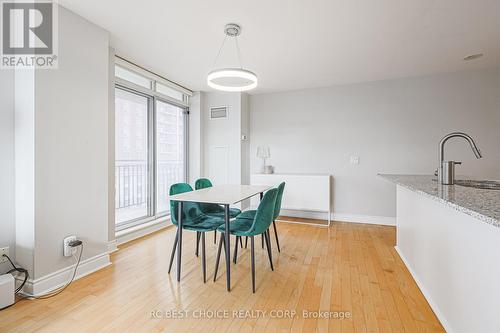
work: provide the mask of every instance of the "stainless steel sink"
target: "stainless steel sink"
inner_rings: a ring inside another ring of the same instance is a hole
[[[455,184],[458,185],[462,186],[471,187],[482,189],[496,190],[500,190],[500,181],[480,180],[455,180]]]

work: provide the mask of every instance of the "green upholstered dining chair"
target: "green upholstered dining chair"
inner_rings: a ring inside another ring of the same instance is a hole
[[[278,191],[275,208],[274,207],[273,221],[274,222],[272,222],[275,235],[276,242],[277,244],[278,252],[280,252],[280,247],[275,220],[277,219],[280,213],[282,200],[283,195],[285,187],[285,182],[280,183],[277,187]],[[238,215],[239,218],[253,219],[254,218],[256,214],[256,210],[247,210]],[[245,244],[246,242],[247,244],[248,238],[247,237]]]
[[[224,224],[224,219],[216,216],[211,216],[204,214],[200,208],[198,203],[192,202],[183,202],[182,209],[182,223],[183,229],[197,232],[197,236],[201,235],[202,247],[202,259],[203,281],[206,282],[206,267],[205,244],[205,232],[216,230],[219,226]],[[183,183],[172,184],[170,188],[170,195],[173,195],[193,191],[192,187],[189,184]],[[177,201],[170,200],[170,210],[172,223],[178,227],[179,202]],[[178,242],[180,241],[182,248],[182,230],[178,230],[176,234],[169,265],[168,273],[170,274]],[[179,233],[180,232],[181,236],[179,240]],[[198,243],[196,252],[198,252]]]
[[[233,260],[235,264],[237,257],[238,241],[243,237],[250,237],[251,241],[251,256],[252,278],[252,289],[255,294],[255,261],[254,236],[263,234],[265,240],[271,269],[274,270],[272,260],[272,255],[270,247],[269,227],[273,220],[275,206],[278,193],[278,189],[271,189],[266,192],[257,209],[254,219],[241,218],[237,217],[230,225],[230,233],[236,236],[237,240],[235,244],[234,256]],[[214,282],[216,279],[222,246],[226,247],[224,236],[225,229],[224,226],[220,226],[218,230],[221,234],[218,248],[214,278]]]
[[[219,217],[224,218],[224,209],[221,205],[208,203],[200,203],[201,210],[208,215],[213,215]],[[213,186],[210,180],[206,178],[201,178],[195,181],[195,187],[196,190],[207,188]],[[230,218],[234,218],[240,214],[242,210],[235,208],[230,208],[229,211]],[[216,243],[216,232],[214,232],[214,243]]]

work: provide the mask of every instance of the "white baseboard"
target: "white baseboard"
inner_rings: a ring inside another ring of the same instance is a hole
[[[417,276],[404,255],[401,251],[397,244],[394,248],[398,254],[408,270],[412,276],[417,285],[429,304],[435,314],[440,322],[443,326],[446,332],[450,333],[454,332],[435,302],[431,299],[430,295]]]
[[[396,225],[396,217],[366,215],[354,214],[332,213],[331,221],[347,222],[368,224],[372,224],[392,226]],[[280,215],[285,216],[315,219],[327,220],[329,214],[325,212],[312,212],[293,210],[282,210]]]
[[[396,226],[396,217],[380,216],[362,215],[354,214],[350,214],[332,213],[332,221],[349,222],[357,223],[372,224],[391,226]]]
[[[116,245],[120,245],[141,237],[145,236],[152,233],[170,226],[172,225],[169,218],[164,218],[162,219],[146,223],[127,229],[120,231],[116,233]]]
[[[108,253],[110,254],[118,250],[117,244],[117,240],[115,239],[110,241],[109,241],[107,245]]]
[[[64,285],[71,279],[76,263],[72,265],[34,280],[30,279],[27,281],[21,293],[26,296],[34,295],[35,296],[42,295]],[[75,280],[81,278],[108,266],[111,265],[108,253],[103,253],[81,261],[76,273]],[[22,281],[21,276],[17,276],[15,280]]]

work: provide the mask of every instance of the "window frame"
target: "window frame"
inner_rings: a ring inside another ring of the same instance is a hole
[[[183,141],[184,146],[183,149],[184,183],[189,179],[188,171],[189,169],[189,125],[189,97],[193,94],[186,89],[182,90],[167,84],[171,88],[183,92],[183,102],[160,93],[156,91],[156,82],[155,78],[144,76],[152,81],[151,90],[115,76],[115,80],[114,89],[119,89],[143,96],[148,98],[148,161],[148,188],[147,192],[148,214],[147,216],[117,223],[115,218],[115,232],[117,232],[146,223],[162,218],[170,216],[170,212],[163,212],[158,215],[156,198],[157,198],[156,188],[157,174],[157,151],[158,147],[156,137],[156,131],[157,101],[173,105],[182,109],[183,115],[184,136]],[[122,65],[117,61],[116,66],[124,67],[127,70],[132,71],[139,75],[144,75]],[[166,84],[162,80],[161,84]],[[116,113],[116,106],[114,111]]]

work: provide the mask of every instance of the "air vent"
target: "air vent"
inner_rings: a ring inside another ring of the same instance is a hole
[[[222,119],[227,118],[228,110],[228,108],[226,107],[211,107],[210,110],[210,119]]]

